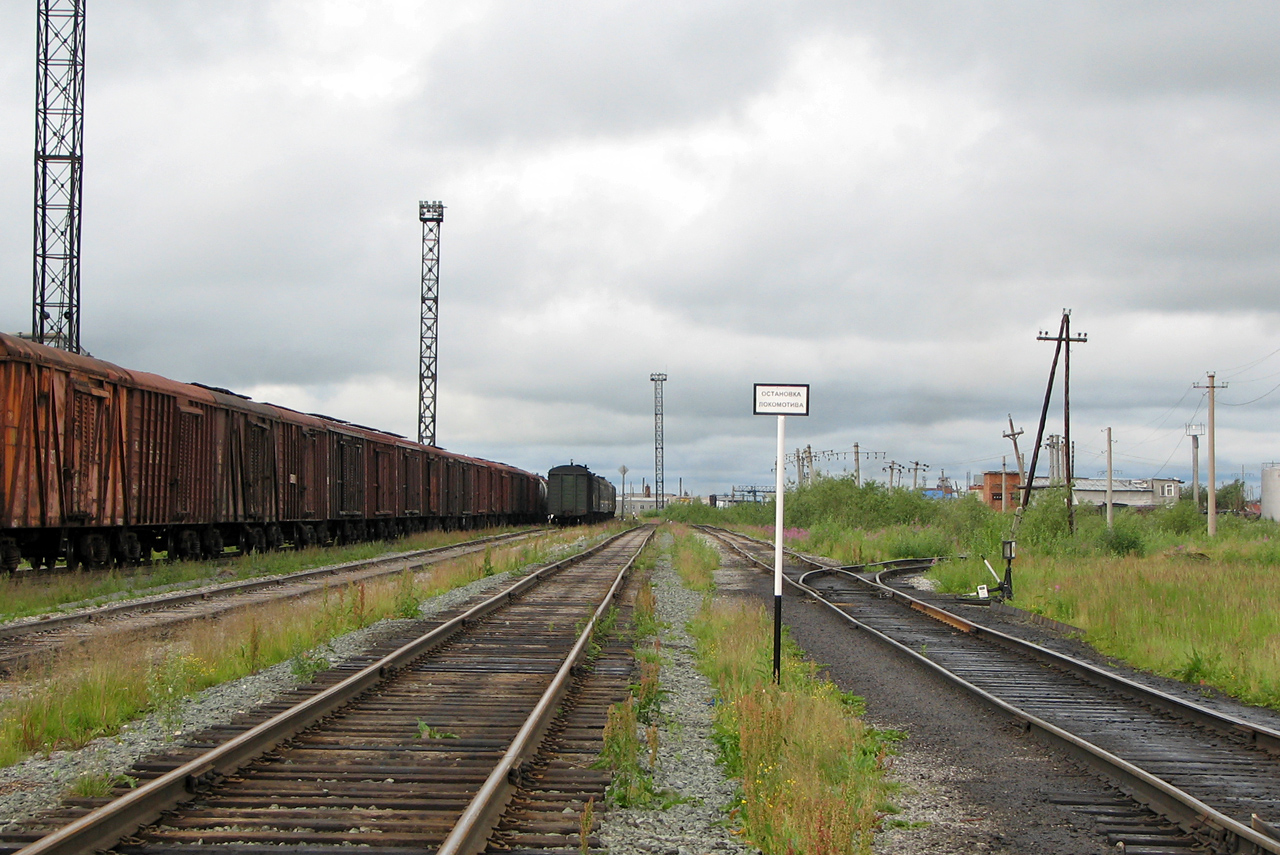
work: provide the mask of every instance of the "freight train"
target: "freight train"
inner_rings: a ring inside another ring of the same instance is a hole
[[[571,464],[552,468],[549,472],[547,483],[547,499],[548,513],[552,521],[560,524],[567,525],[604,521],[615,516],[616,488],[605,479],[592,473],[585,466]]]
[[[158,550],[180,560],[220,555],[231,545],[245,552],[397,536],[427,529],[456,529],[546,521],[546,483],[538,474],[421,445],[396,435],[330,418],[257,402],[224,389],[182,383],[0,334],[0,571],[13,571],[23,563],[51,569],[62,559],[69,569],[136,563]]]

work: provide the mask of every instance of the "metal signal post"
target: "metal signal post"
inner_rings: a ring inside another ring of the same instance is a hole
[[[32,336],[35,341],[79,354],[80,350],[80,264],[83,136],[85,0],[38,0],[37,41],[33,304]]]
[[[785,474],[785,419],[787,415],[809,416],[809,384],[755,384],[753,388],[753,415],[777,415],[777,438],[775,495],[774,594],[775,598],[774,623],[773,679],[775,683],[780,683],[781,669],[781,634],[783,581]]]
[[[420,220],[423,225],[421,290],[421,338],[419,372],[418,443],[435,447],[437,443],[436,432],[437,348],[439,281],[439,242],[444,213],[443,203],[422,201],[420,205]]]

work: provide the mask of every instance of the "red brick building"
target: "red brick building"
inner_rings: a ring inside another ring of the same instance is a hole
[[[983,501],[996,511],[1007,510],[1011,511],[1021,503],[1020,477],[1017,471],[1002,471],[997,470],[982,473],[982,481],[980,487],[980,494]]]

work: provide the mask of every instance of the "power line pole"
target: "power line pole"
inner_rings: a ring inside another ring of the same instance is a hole
[[[1070,451],[1071,447],[1070,432],[1070,349],[1071,343],[1087,343],[1087,333],[1072,337],[1070,329],[1070,311],[1063,309],[1059,333],[1054,337],[1042,331],[1036,340],[1043,341],[1054,341],[1058,344],[1055,353],[1055,366],[1059,352],[1063,354],[1064,421],[1063,445],[1066,450],[1063,475],[1066,487],[1066,500],[1070,533],[1075,534],[1075,520],[1072,493],[1073,468]],[[1047,411],[1048,394],[1046,394],[1045,406]],[[1034,465],[1031,473],[1034,475]]]
[[[33,340],[74,353],[81,352],[80,294],[81,288],[80,266],[83,147],[85,0],[38,0],[37,25],[36,113],[33,254]]]
[[[882,471],[887,471],[889,474],[889,486],[891,490],[895,485],[895,475],[898,475],[898,483],[901,484],[901,472],[905,470],[905,466],[893,460],[889,460],[886,466],[882,467]]]
[[[1009,432],[1002,434],[1004,438],[1010,439],[1013,445],[1015,461],[1019,475],[1019,484],[1025,484],[1025,473],[1021,455],[1018,445],[1018,438],[1025,432],[1021,429],[1015,430],[1011,414],[1009,414]]]
[[[652,373],[650,378],[654,385],[655,441],[655,507],[659,509],[665,508],[664,485],[664,437],[663,384],[667,378],[666,373]]]
[[[1106,524],[1109,531],[1113,529],[1113,460],[1112,427],[1106,427],[1107,447],[1106,458],[1107,466],[1106,473]]]
[[[913,480],[913,490],[918,489],[918,478],[919,472],[928,470],[929,466],[918,461],[908,461],[912,464]]]
[[[858,442],[853,443],[853,455],[855,462],[855,486],[861,486],[860,467],[861,460],[865,458],[869,461],[875,459],[885,459],[886,453],[875,451],[861,451]]]
[[[445,206],[440,202],[420,201],[420,220],[423,224],[420,323],[421,334],[419,372],[418,440],[420,444],[436,446],[437,355],[439,281],[439,244]]]
[[[1007,512],[1008,503],[1007,496],[1007,461],[1006,456],[1002,455],[1001,480],[1001,513]]]
[[[1209,537],[1216,537],[1216,514],[1217,510],[1216,493],[1216,453],[1215,430],[1215,393],[1217,389],[1227,388],[1227,384],[1215,384],[1215,373],[1209,372],[1207,385],[1195,384],[1195,388],[1203,388],[1208,390],[1208,407],[1207,432],[1208,446],[1207,523],[1207,532]]]

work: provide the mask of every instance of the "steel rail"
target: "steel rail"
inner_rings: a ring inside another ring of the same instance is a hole
[[[634,530],[628,529],[583,552],[534,571],[511,586],[326,689],[115,800],[88,813],[56,831],[18,850],[17,855],[81,855],[114,846],[120,839],[157,820],[161,814],[195,797],[201,784],[217,776],[226,776],[350,702],[355,698],[390,677],[423,654],[443,644],[467,626],[510,603],[521,594],[569,566],[596,554]]]
[[[823,567],[797,554],[796,558],[814,568],[793,579],[783,574],[788,584],[818,601],[845,620],[924,667],[1020,722],[1026,731],[1036,733],[1116,781],[1137,800],[1194,833],[1209,837],[1222,851],[1245,853],[1280,853],[1280,840],[1229,816],[1125,759],[999,698],[846,612],[803,580],[816,575],[837,573],[881,592],[910,607],[959,630],[1043,662],[1050,662],[1083,678],[1099,682],[1191,722],[1243,737],[1251,744],[1275,752],[1280,751],[1280,732],[1193,704],[1032,643],[980,625],[908,595],[879,581],[880,573],[874,581],[843,569]],[[701,527],[751,562],[769,571],[773,567],[730,540],[727,535],[763,544],[748,536],[709,527]],[[1267,826],[1255,817],[1255,825]]]
[[[105,617],[156,610],[229,595],[247,593],[284,584],[338,574],[393,561],[412,561],[452,550],[473,551],[481,546],[527,536],[535,532],[512,532],[454,544],[315,568],[296,572],[148,596],[67,613],[50,613],[0,624],[0,639],[47,632],[52,629],[97,621]]]
[[[637,550],[621,569],[601,602],[532,713],[500,760],[466,808],[459,821],[437,851],[437,855],[473,855],[482,851],[520,779],[521,767],[537,752],[546,731],[556,714],[556,709],[570,685],[570,679],[584,657],[596,627],[607,612],[626,575],[657,529],[651,529]]]

